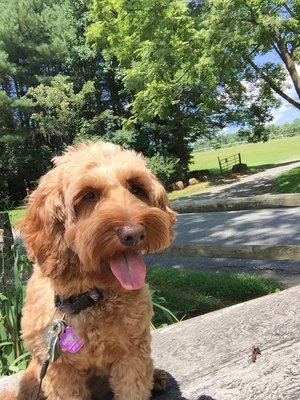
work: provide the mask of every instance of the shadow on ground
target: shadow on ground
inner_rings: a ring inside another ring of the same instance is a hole
[[[150,400],[217,400],[217,399],[204,395],[200,395],[200,397],[191,399],[189,398],[183,397],[178,383],[174,377],[171,374],[167,373],[168,377],[167,389],[165,393],[163,394],[157,395],[153,395]]]

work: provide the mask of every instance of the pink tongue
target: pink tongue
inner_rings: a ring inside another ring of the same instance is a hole
[[[139,255],[133,254],[124,253],[119,255],[115,257],[110,260],[110,267],[113,273],[118,280],[121,284],[124,289],[129,290],[136,290],[142,288],[145,282],[146,272],[146,266],[143,259]]]

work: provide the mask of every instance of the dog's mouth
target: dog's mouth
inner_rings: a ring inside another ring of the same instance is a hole
[[[140,255],[133,253],[129,253],[125,252],[127,253],[122,253],[114,257],[109,261],[110,267],[114,275],[118,280],[124,289],[129,290],[136,290],[140,289],[144,286],[146,274],[146,267],[145,263],[143,259]]]

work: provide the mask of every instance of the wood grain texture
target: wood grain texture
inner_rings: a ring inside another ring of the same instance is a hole
[[[288,290],[244,303],[180,323],[155,332],[153,336],[153,354],[156,367],[164,369],[171,375],[169,393],[159,398],[163,400],[176,399],[189,400],[300,400],[300,286]],[[252,346],[259,346],[261,353],[254,364],[252,361]]]
[[[170,376],[166,394],[159,396],[156,400],[300,400],[300,285],[282,292],[263,297],[214,312],[167,327],[153,332],[152,353],[156,367],[166,370]],[[18,376],[0,379],[0,400],[6,399],[4,394],[8,387],[16,387]],[[252,346],[257,346],[262,350],[255,363],[252,360]]]

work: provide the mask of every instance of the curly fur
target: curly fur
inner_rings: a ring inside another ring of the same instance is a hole
[[[108,378],[116,400],[148,400],[153,384],[153,368],[150,352],[150,338],[149,326],[153,311],[147,284],[137,290],[125,290],[109,267],[109,259],[129,251],[138,254],[158,252],[168,246],[174,236],[172,228],[175,222],[175,213],[171,210],[164,188],[147,167],[141,155],[109,143],[80,143],[68,148],[62,156],[54,158],[55,167],[41,179],[37,188],[29,197],[27,214],[21,224],[21,230],[29,258],[35,263],[34,272],[29,281],[22,322],[23,337],[33,359],[22,381],[37,379],[45,354],[46,344],[45,333],[53,323],[54,305],[54,293],[63,298],[85,292],[96,286],[104,291],[103,303],[82,311],[76,315],[66,315],[67,322],[86,343],[78,353],[63,352],[59,359],[50,365],[42,386],[44,395],[50,400],[85,400],[93,397],[87,381],[93,376]],[[117,233],[122,226],[144,226],[145,234],[141,242],[128,246],[123,244]],[[23,400],[34,399],[34,393],[29,394],[23,389],[16,398]],[[58,311],[54,318],[60,318],[63,314]]]

